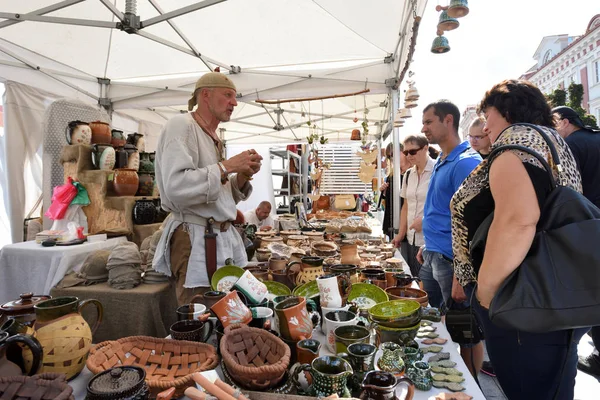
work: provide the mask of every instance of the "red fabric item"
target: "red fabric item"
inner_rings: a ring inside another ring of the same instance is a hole
[[[73,181],[71,177],[69,177],[68,182],[63,185],[58,186],[54,188],[52,199],[52,203],[44,215],[53,220],[58,220],[63,219],[68,207],[77,194],[77,188],[73,185]]]

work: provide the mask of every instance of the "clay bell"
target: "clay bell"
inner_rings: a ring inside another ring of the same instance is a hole
[[[443,10],[440,15],[439,21],[437,27],[437,28],[443,31],[450,31],[455,29],[459,27],[460,23],[459,22],[456,18],[453,18],[448,15],[448,11],[444,10]]]
[[[469,13],[468,0],[451,0],[450,4],[447,11],[448,15],[453,18],[460,18],[465,16]]]
[[[442,54],[447,52],[450,51],[450,48],[448,39],[444,36],[437,36],[434,40],[431,48],[431,52],[438,54]]]

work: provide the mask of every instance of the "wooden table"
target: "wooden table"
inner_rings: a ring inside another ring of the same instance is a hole
[[[171,283],[142,284],[132,289],[124,290],[114,289],[105,283],[88,286],[78,286],[62,289],[54,288],[50,291],[52,296],[75,296],[81,299],[97,299],[102,303],[104,310],[104,317],[102,322],[93,337],[93,344],[108,340],[114,340],[124,337],[142,335],[163,338],[170,334],[169,328],[177,319],[176,313],[177,303],[175,292]],[[92,324],[96,319],[94,308],[90,306],[84,309],[84,318]]]

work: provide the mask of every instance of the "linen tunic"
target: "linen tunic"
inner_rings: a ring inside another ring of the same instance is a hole
[[[155,161],[156,179],[161,198],[162,208],[171,213],[154,255],[153,264],[156,271],[171,277],[170,250],[171,236],[177,227],[183,223],[190,236],[192,248],[184,287],[189,288],[210,286],[206,266],[204,237],[205,227],[197,224],[181,221],[181,215],[197,216],[221,222],[232,221],[236,218],[236,203],[247,199],[253,189],[248,181],[242,188],[237,187],[237,174],[230,175],[226,184],[221,184],[221,170],[217,164],[220,160],[212,138],[199,126],[189,112],[175,117],[168,121],[162,131],[157,148]],[[245,266],[248,262],[243,241],[233,225],[225,232],[220,232],[218,226],[214,226],[214,231],[217,235],[217,269],[225,264],[225,260],[231,257],[237,266]]]
[[[428,156],[427,163],[419,179],[416,166],[412,166],[410,174],[404,174],[404,181],[402,185],[401,197],[407,201],[407,224],[409,227],[417,217],[423,217],[424,213],[424,207],[430,180],[435,163],[433,159]],[[418,232],[412,229],[407,229],[406,236],[409,244],[420,247],[425,244],[423,232]]]

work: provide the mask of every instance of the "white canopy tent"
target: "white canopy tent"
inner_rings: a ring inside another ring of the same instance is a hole
[[[353,0],[30,0],[23,2],[0,0],[0,80],[28,85],[32,90],[95,104],[156,129],[172,115],[186,110],[186,105],[198,77],[216,67],[230,76],[237,86],[240,104],[229,123],[223,125],[223,138],[229,142],[266,143],[298,142],[308,135],[307,120],[317,122],[320,131],[332,140],[347,140],[351,130],[360,126],[366,104],[371,133],[378,133],[393,109],[389,95],[399,87],[410,62],[420,19],[427,0],[380,0],[369,2]],[[10,174],[16,166],[3,159],[3,173],[11,190],[8,202],[18,207],[10,207],[13,240],[17,240],[23,216],[17,209],[26,207],[22,177]],[[22,140],[32,134],[23,127],[6,123],[10,130],[2,140],[5,153],[15,152],[32,158],[43,137]],[[255,100],[280,100],[361,92],[366,89],[370,90],[366,96],[331,99],[315,102],[282,103],[280,113],[277,105],[258,105]],[[12,116],[6,112],[7,123]]]

